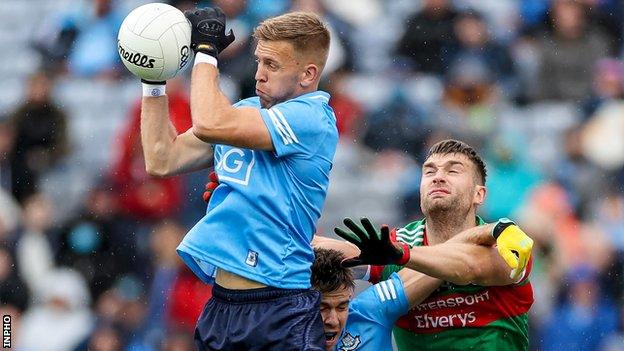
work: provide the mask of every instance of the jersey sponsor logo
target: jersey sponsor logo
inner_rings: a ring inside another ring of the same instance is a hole
[[[419,311],[423,311],[444,308],[452,308],[457,307],[470,306],[479,303],[484,302],[490,299],[489,295],[489,291],[484,291],[484,292],[476,294],[464,296],[457,296],[444,299],[444,298],[439,299],[432,301],[422,303],[415,308]]]
[[[257,252],[252,250],[248,250],[248,253],[245,262],[248,265],[252,267],[256,267],[258,262],[258,254]]]
[[[354,336],[349,333],[350,332],[345,332],[345,333],[341,340],[341,344],[339,347],[339,351],[350,351],[354,350],[361,344],[361,340],[359,335]]]
[[[250,177],[251,171],[255,163],[255,154],[252,150],[237,148],[224,148],[223,151],[225,151],[220,157],[216,166],[218,177],[220,181],[229,181],[246,186],[248,185]]]
[[[415,316],[416,323],[416,327],[425,329],[430,328],[438,328],[461,327],[465,327],[475,322],[477,319],[474,311],[472,312],[457,314],[453,314],[441,316],[431,316],[427,314],[419,315]]]
[[[453,328],[474,327],[483,327],[494,321],[505,318],[513,317],[527,313],[533,302],[532,288],[530,283],[520,286],[504,286],[490,287],[479,292],[468,293],[457,293],[450,295],[435,295],[414,308],[405,316],[401,317],[397,323],[397,326],[417,334],[423,334],[434,333]]]

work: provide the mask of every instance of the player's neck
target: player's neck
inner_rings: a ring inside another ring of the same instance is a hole
[[[464,216],[449,211],[447,212],[441,212],[426,217],[426,222],[425,222],[427,238],[429,245],[435,245],[445,242],[457,234],[465,230],[476,226],[475,214],[471,212]]]

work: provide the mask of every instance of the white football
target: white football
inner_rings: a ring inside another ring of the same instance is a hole
[[[143,79],[153,81],[161,81],[173,78],[181,72],[189,65],[192,50],[190,49],[191,29],[190,24],[182,12],[171,5],[160,3],[150,3],[137,8],[128,14],[121,25],[118,36],[118,52],[125,67],[133,74]]]

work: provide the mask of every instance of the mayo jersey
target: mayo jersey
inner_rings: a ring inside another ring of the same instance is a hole
[[[348,319],[342,335],[336,346],[336,351],[347,351],[356,350],[369,351],[392,350],[392,328],[397,319],[408,311],[409,305],[404,289],[403,283],[398,274],[393,273],[388,280],[383,281],[368,288],[362,292],[350,303]]]
[[[528,312],[533,302],[533,293],[529,278],[531,265],[530,261],[524,275],[516,284],[504,286],[486,286],[470,285],[462,286],[445,282],[425,300],[399,319],[394,330],[394,337],[399,350],[527,350],[529,346],[528,331]],[[397,240],[407,243],[410,247],[428,245],[424,219],[411,223],[395,232]],[[402,268],[397,266],[386,266],[381,277],[386,276]],[[371,282],[379,279],[379,272],[371,272]],[[478,225],[485,223],[478,217]]]
[[[335,115],[328,104],[330,96],[321,90],[291,99],[267,109],[261,108],[258,96],[243,100],[234,107],[253,107],[258,109],[270,134],[275,151],[252,150],[224,145],[214,145],[215,170],[220,183],[212,195],[205,215],[187,234],[178,247],[178,252],[186,264],[206,283],[213,283],[217,267],[269,286],[288,289],[310,288],[311,265],[314,255],[310,243],[323,207],[329,182],[329,175],[338,140]]]

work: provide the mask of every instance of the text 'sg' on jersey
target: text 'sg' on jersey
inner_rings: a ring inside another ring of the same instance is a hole
[[[242,100],[234,107],[253,107],[259,109],[263,120],[270,133],[274,151],[253,150],[223,145],[214,146],[215,168],[220,184],[213,192],[205,215],[187,234],[177,249],[185,263],[206,283],[213,283],[216,267],[273,287],[295,289],[310,287],[310,269],[314,256],[310,243],[326,197],[330,172],[338,140],[335,115],[329,104],[329,94],[317,90],[265,109],[261,108],[258,97]]]
[[[368,288],[362,292],[350,303],[348,319],[342,335],[336,346],[337,351],[349,351],[353,350],[366,351],[392,350],[391,338],[393,325],[399,317],[407,312],[410,306],[404,291],[404,286],[398,274],[393,273],[388,280],[382,281]]]
[[[527,350],[529,346],[528,331],[528,312],[534,300],[532,287],[529,278],[531,261],[519,283],[505,286],[485,286],[471,285],[461,286],[446,282],[419,305],[411,309],[409,313],[399,319],[394,330],[395,340],[399,350]],[[413,247],[427,245],[424,219],[411,223],[396,231],[396,239]],[[387,266],[380,278],[382,278],[401,268],[397,266]],[[485,224],[481,219],[477,218],[478,225]]]

